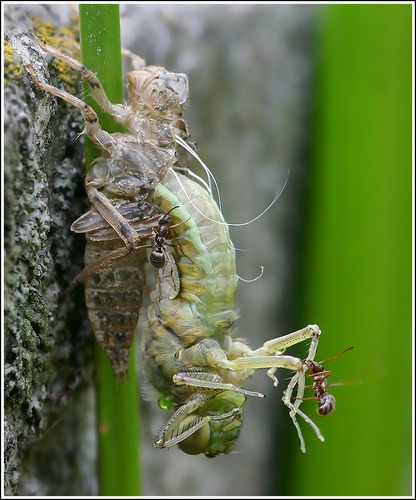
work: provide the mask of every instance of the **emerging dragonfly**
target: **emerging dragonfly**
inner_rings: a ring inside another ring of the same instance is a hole
[[[317,377],[320,367],[314,360],[321,332],[317,325],[310,325],[295,332],[270,340],[253,351],[244,341],[232,338],[232,326],[237,317],[234,304],[238,278],[235,267],[235,250],[229,235],[228,227],[209,189],[186,176],[173,169],[187,167],[183,148],[194,155],[193,149],[186,143],[189,133],[180,112],[189,95],[187,75],[173,73],[156,66],[143,67],[128,74],[129,96],[127,105],[111,104],[97,76],[79,62],[40,41],[42,49],[80,72],[90,88],[92,98],[128,130],[124,133],[110,134],[102,130],[92,108],[76,97],[41,81],[32,65],[25,65],[37,86],[80,108],[86,121],[86,134],[102,152],[86,176],[86,189],[92,208],[73,223],[72,230],[87,235],[86,268],[76,280],[85,282],[90,321],[98,341],[107,351],[117,377],[126,376],[128,350],[137,324],[144,280],[141,251],[150,246],[145,241],[153,238],[151,261],[156,268],[156,289],[152,292],[147,321],[141,341],[146,372],[151,382],[160,392],[159,405],[176,410],[156,438],[155,445],[159,449],[178,445],[188,454],[204,453],[209,458],[232,450],[240,430],[243,406],[247,396],[264,397],[260,393],[246,390],[240,385],[258,369],[268,368],[267,374],[277,386],[275,370],[284,368],[295,372],[284,392],[283,401],[297,430],[303,452],[306,446],[297,419],[298,415],[311,426],[320,440],[324,439],[316,424],[299,409],[304,397],[306,374],[308,370],[313,374],[315,395],[326,397],[326,385]],[[307,340],[311,341],[308,357],[304,360],[285,354],[286,348]],[[175,239],[173,256],[166,249],[168,236]],[[335,403],[327,397],[322,406],[327,408]]]
[[[181,287],[178,295],[172,297],[164,280],[157,279],[157,284],[148,313],[148,319],[141,342],[148,378],[161,394],[160,407],[177,409],[159,434],[155,442],[156,447],[164,449],[178,444],[184,452],[193,454],[204,453],[208,458],[231,451],[238,436],[242,418],[242,408],[247,396],[263,397],[261,393],[245,390],[240,385],[258,369],[268,368],[268,375],[277,386],[277,380],[274,374],[278,367],[296,371],[283,396],[284,403],[290,410],[290,415],[299,435],[302,451],[305,451],[305,443],[296,417],[300,415],[313,429],[320,440],[324,439],[316,424],[299,409],[305,389],[306,372],[314,361],[321,331],[317,325],[310,325],[298,331],[269,341],[254,351],[243,340],[232,339],[232,326],[237,316],[233,305],[238,281],[235,266],[235,251],[229,236],[228,228],[218,207],[208,192],[189,178],[169,171],[162,182],[156,186],[154,200],[165,213],[175,207],[171,214],[176,224],[175,241],[179,243],[174,255],[179,274]],[[309,339],[311,343],[307,359],[303,360],[282,353],[289,347]],[[296,397],[292,400],[296,388]]]

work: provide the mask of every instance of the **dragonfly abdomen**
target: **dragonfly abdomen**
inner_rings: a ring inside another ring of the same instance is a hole
[[[161,312],[161,320],[167,327],[171,328],[188,344],[200,338],[212,336],[220,336],[226,334],[237,316],[233,306],[238,280],[235,267],[235,251],[229,235],[228,228],[219,209],[209,193],[198,184],[184,176],[177,174],[183,187],[179,187],[177,178],[169,172],[160,184],[156,187],[154,201],[164,213],[176,206],[171,215],[176,226],[173,244],[175,249],[175,259],[179,272],[181,286],[179,294],[173,301],[162,299],[158,305]]]

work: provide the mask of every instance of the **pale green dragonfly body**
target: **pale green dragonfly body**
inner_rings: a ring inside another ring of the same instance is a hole
[[[242,422],[242,408],[247,396],[263,397],[261,393],[244,390],[241,385],[256,369],[269,368],[268,375],[278,384],[274,372],[278,367],[296,371],[284,396],[284,402],[291,410],[291,416],[299,434],[302,450],[306,448],[295,414],[300,415],[313,427],[319,438],[323,439],[318,427],[299,409],[305,386],[305,373],[308,368],[303,360],[282,354],[287,347],[307,339],[312,339],[308,359],[314,359],[320,331],[315,324],[293,333],[267,342],[260,349],[252,350],[244,341],[232,338],[232,326],[237,317],[234,303],[238,280],[235,263],[235,249],[230,239],[228,227],[217,205],[208,191],[187,177],[169,172],[155,189],[154,202],[165,212],[171,211],[176,243],[174,255],[180,278],[180,287],[175,293],[168,269],[164,276],[157,273],[157,284],[148,313],[148,320],[141,342],[144,355],[146,372],[151,382],[161,393],[159,404],[163,407],[172,407],[177,410],[158,435],[154,445],[162,449],[178,444],[185,452],[194,454],[203,453],[209,457],[232,451]],[[292,391],[298,386],[296,402],[292,404]]]

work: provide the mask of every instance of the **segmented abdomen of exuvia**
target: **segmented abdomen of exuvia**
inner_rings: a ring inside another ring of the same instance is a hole
[[[133,340],[143,299],[143,290],[145,283],[144,263],[146,262],[146,251],[138,250],[131,253],[94,272],[85,282],[85,296],[89,319],[94,334],[100,346],[105,349],[110,359],[116,378],[121,378],[127,375],[129,349]],[[103,255],[103,253],[123,247],[124,243],[119,239],[103,242],[92,241],[87,234],[87,240],[84,260],[86,264]]]
[[[127,375],[129,349],[133,339],[138,320],[143,297],[143,290],[145,283],[145,271],[144,267],[147,260],[145,249],[140,249],[132,252],[128,255],[104,264],[101,269],[95,269],[87,274],[84,281],[86,302],[90,323],[99,344],[108,354],[116,377],[120,378]],[[111,252],[121,248],[125,248],[125,244],[95,208],[91,207],[89,211],[81,216],[72,224],[71,228],[74,232],[86,234],[86,246],[84,260],[86,266],[91,262],[99,258],[103,258]],[[152,229],[160,216],[160,212],[155,206],[143,201],[135,201],[119,199],[111,199],[112,204],[117,210],[133,227],[145,245],[146,238],[152,234]]]
[[[227,333],[237,316],[234,307],[234,302],[238,279],[235,266],[235,249],[230,239],[228,227],[216,203],[205,189],[191,179],[179,174],[176,177],[170,171],[155,189],[154,201],[164,213],[175,207],[171,214],[173,224],[179,224],[174,229],[174,255],[180,278],[180,290],[178,296],[173,299],[153,296],[156,315],[164,326],[174,331],[181,339],[184,346],[192,344],[199,339],[213,336],[219,338]],[[179,178],[182,188],[178,182]]]

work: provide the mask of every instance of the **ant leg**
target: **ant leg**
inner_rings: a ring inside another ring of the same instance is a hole
[[[186,257],[191,263],[195,264],[195,261],[193,260],[188,256],[186,254],[182,248],[182,247],[178,241],[174,242],[176,243],[165,243],[166,246],[169,246],[176,249],[179,248],[179,249],[185,258]]]
[[[179,242],[180,241],[175,241],[175,243],[174,244],[170,243],[165,244],[168,245],[174,248],[179,248],[179,249],[184,256],[185,257],[191,262],[194,264],[195,262],[187,255],[186,254],[183,249]],[[189,221],[191,218],[190,216],[188,219],[184,220],[172,225],[170,225],[169,230],[172,231],[175,236],[176,236],[175,231],[171,230],[173,229],[184,224]],[[175,206],[170,210],[168,211],[166,215],[176,208],[180,208]]]

